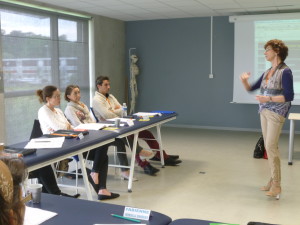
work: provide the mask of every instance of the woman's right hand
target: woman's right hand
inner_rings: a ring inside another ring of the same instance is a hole
[[[240,78],[242,82],[247,82],[250,76],[250,72],[245,72],[241,74]]]

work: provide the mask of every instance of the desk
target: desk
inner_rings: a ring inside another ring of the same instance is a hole
[[[93,149],[104,145],[110,143],[114,141],[117,134],[113,132],[101,131],[90,131],[88,135],[85,135],[83,139],[80,140],[76,139],[65,139],[62,148],[54,149],[38,149],[36,154],[30,155],[24,157],[24,161],[28,168],[29,172],[52,164],[66,158],[71,156],[78,155],[80,160],[80,163],[83,175],[84,184],[87,191],[87,196],[89,200],[92,200],[92,196],[89,183],[87,176],[86,170],[82,153],[86,152]],[[27,142],[17,144],[13,147],[19,147],[23,148],[27,143]]]
[[[97,223],[108,224],[133,224],[134,222],[127,221],[123,219],[115,218],[110,215],[113,214],[123,215],[124,210],[124,206],[99,202],[96,202],[53,195],[43,193],[42,195],[41,204],[36,204],[28,203],[27,206],[48,210],[59,214],[41,224],[44,225],[60,225],[64,224],[81,225],[92,225]],[[142,221],[142,223],[149,225],[167,225],[172,221],[170,217],[160,213],[151,211],[151,216],[149,221]]]
[[[288,117],[288,118],[290,121],[290,126],[289,143],[289,150],[288,161],[288,165],[292,165],[293,164],[292,161],[293,154],[294,148],[294,140],[295,124],[295,120],[300,120],[300,114],[298,113],[290,113]]]
[[[122,127],[116,131],[119,133],[118,138],[121,138],[126,137],[130,135],[134,135],[134,139],[133,144],[131,161],[130,166],[130,172],[128,184],[128,192],[132,192],[132,185],[134,170],[136,151],[137,142],[138,138],[138,134],[140,131],[147,130],[151,128],[156,127],[157,131],[157,137],[160,149],[159,148],[161,159],[162,167],[164,167],[163,148],[161,134],[161,125],[170,121],[176,119],[177,114],[175,113],[171,113],[173,114],[163,114],[162,116],[158,116],[150,117],[150,121],[139,121],[137,118],[134,122],[134,126],[126,127]]]

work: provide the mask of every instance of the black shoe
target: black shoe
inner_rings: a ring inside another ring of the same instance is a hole
[[[159,169],[158,169],[154,167],[149,164],[142,169],[144,169],[144,173],[149,175],[154,176],[158,171],[159,173]]]
[[[176,166],[183,161],[179,160],[178,160],[168,157],[170,158],[165,159],[165,161],[164,161],[166,166]]]
[[[104,195],[98,194],[98,200],[107,200],[116,198],[120,196],[120,195],[116,193],[112,193],[112,191],[110,196],[106,195]]]
[[[63,196],[67,197],[76,198],[80,197],[80,194],[70,195],[62,192],[60,195]]]
[[[175,160],[179,159],[179,155],[168,155],[169,157],[170,158],[174,160]],[[157,161],[161,161],[160,158],[159,158],[156,156],[155,156],[149,160]]]
[[[99,189],[99,184],[95,184],[91,176],[90,177],[91,170],[87,168],[86,168],[88,180],[92,186],[96,193],[98,193]]]
[[[169,158],[173,158],[175,160],[179,159],[179,155],[169,155]]]

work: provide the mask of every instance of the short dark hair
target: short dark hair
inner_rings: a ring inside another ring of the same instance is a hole
[[[97,85],[102,85],[102,84],[104,80],[108,80],[109,82],[109,77],[105,76],[98,76],[96,79],[95,85],[96,83],[96,88],[97,90]]]
[[[65,90],[65,92],[64,97],[66,101],[70,102],[70,99],[66,96],[69,95],[72,93],[73,89],[78,88],[80,90],[79,86],[77,85],[68,85]]]
[[[264,50],[265,49],[269,46],[273,49],[272,50],[276,52],[282,61],[283,63],[288,55],[288,48],[282,40],[274,39],[273,40],[269,40],[264,46]]]

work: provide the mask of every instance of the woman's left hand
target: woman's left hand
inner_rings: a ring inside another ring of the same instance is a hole
[[[256,96],[256,100],[257,100],[261,103],[266,103],[270,101],[270,97],[269,96],[258,95]]]

